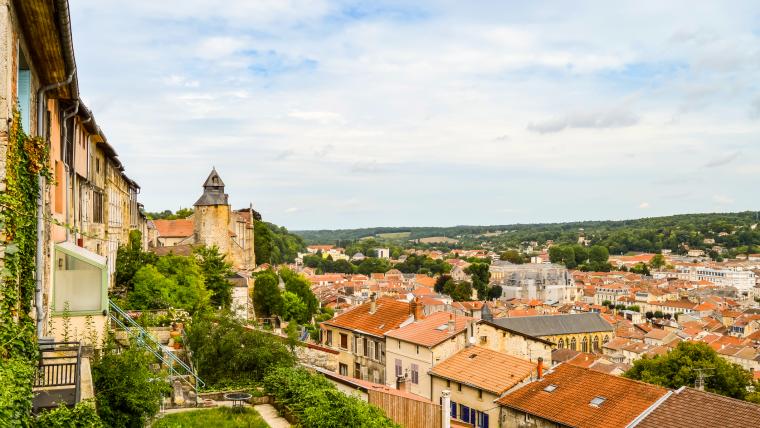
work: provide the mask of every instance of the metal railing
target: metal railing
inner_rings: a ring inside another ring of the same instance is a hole
[[[195,383],[193,386],[196,390],[205,387],[205,383],[196,374],[194,370],[172,352],[168,350],[123,310],[117,305],[109,299],[109,305],[111,309],[110,318],[122,329],[126,331],[129,335],[134,337],[140,346],[147,350],[166,366],[169,370],[171,375],[181,378],[188,376],[194,379]]]
[[[74,402],[69,404],[75,404],[79,402],[81,398],[81,390],[80,386],[81,374],[81,342],[44,342],[39,345],[40,354],[39,363],[35,372],[33,383],[33,387],[43,389],[49,387],[73,386],[75,391]]]

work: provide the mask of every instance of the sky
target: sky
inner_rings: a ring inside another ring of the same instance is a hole
[[[389,226],[477,225],[634,218],[696,212],[760,210],[760,5],[756,1],[710,2],[677,1],[593,2],[440,1],[160,0],[76,0],[70,2],[80,93],[132,177],[141,185],[141,200],[149,212],[191,206],[202,192],[201,185],[213,166],[217,168],[236,209],[252,205],[267,220],[294,230]]]

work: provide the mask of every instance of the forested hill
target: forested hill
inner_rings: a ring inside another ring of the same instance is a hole
[[[291,231],[303,238],[307,244],[343,244],[348,241],[372,237],[376,239],[401,242],[430,237],[445,237],[458,239],[458,244],[448,243],[450,247],[475,247],[484,244],[497,248],[518,246],[521,242],[536,241],[543,245],[548,239],[560,243],[576,243],[581,229],[591,242],[609,246],[611,254],[632,251],[657,251],[664,248],[676,250],[681,243],[687,243],[692,246],[701,247],[714,238],[716,245],[722,245],[727,248],[736,248],[744,246],[760,246],[760,226],[752,227],[760,222],[760,211],[749,211],[737,213],[688,214],[617,221],[587,221],[560,223],[520,224],[480,226],[425,227],[385,227],[352,229]]]

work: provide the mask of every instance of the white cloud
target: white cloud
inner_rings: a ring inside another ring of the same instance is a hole
[[[302,211],[302,209],[297,207],[290,207],[286,209],[285,208],[284,212],[289,214],[296,213]]]
[[[550,119],[534,123],[530,123],[527,128],[528,130],[542,134],[559,132],[569,128],[594,128],[598,129],[626,127],[632,126],[638,123],[639,117],[630,111],[623,109],[614,109],[607,111],[581,112],[571,113],[562,117]]]
[[[646,209],[650,208],[650,206],[649,202],[642,202],[639,204],[639,208],[642,209]]]
[[[723,194],[716,194],[714,195],[713,196],[713,200],[716,204],[723,205],[730,205],[734,203],[735,202],[734,198],[731,197]]]

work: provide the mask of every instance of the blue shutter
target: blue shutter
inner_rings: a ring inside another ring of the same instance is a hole
[[[451,411],[451,418],[456,419],[457,417],[457,403],[453,402],[450,403]]]
[[[460,405],[461,420],[469,423],[470,411],[469,407],[468,407],[464,405]]]

